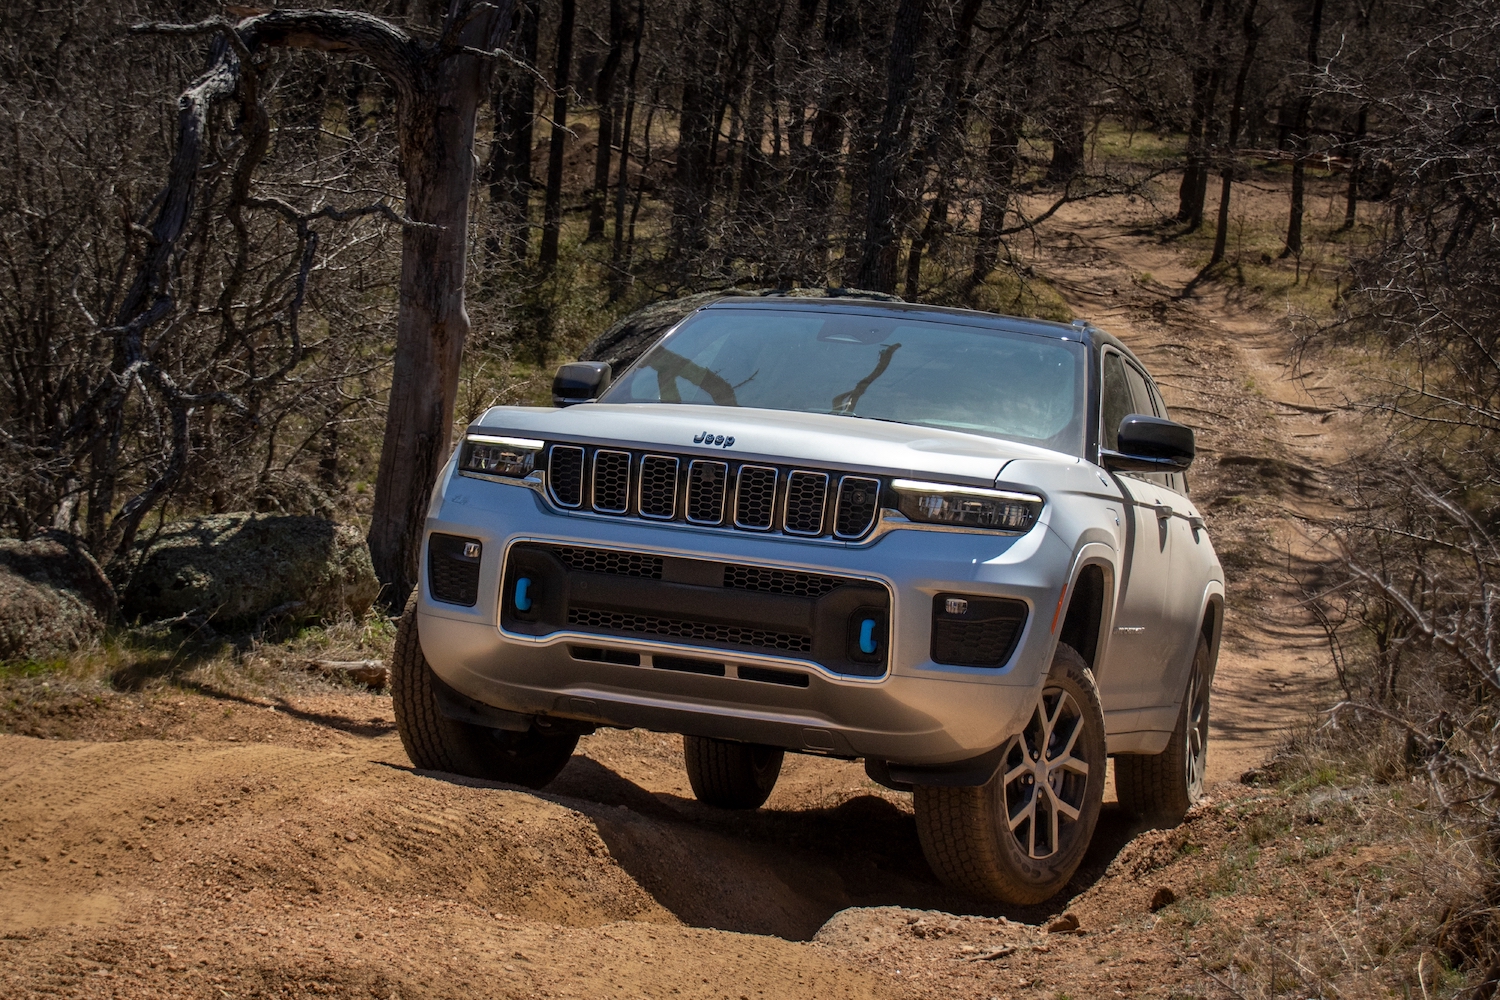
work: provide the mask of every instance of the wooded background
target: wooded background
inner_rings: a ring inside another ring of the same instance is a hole
[[[1496,258],[1496,13],[1485,3],[1352,0],[519,0],[514,4],[372,0],[355,13],[303,13],[138,0],[7,7],[0,15],[0,436],[0,520],[6,533],[73,532],[121,579],[162,516],[249,508],[335,513],[367,523],[377,568],[396,607],[411,585],[423,498],[454,426],[498,398],[540,397],[546,369],[630,308],[661,297],[720,286],[846,285],[947,304],[1047,313],[1046,289],[1011,253],[1059,204],[1106,194],[1176,191],[1161,207],[1163,239],[1213,231],[1207,279],[1226,256],[1234,183],[1254,164],[1287,163],[1290,176],[1283,255],[1303,253],[1306,171],[1336,169],[1345,189],[1349,254],[1336,316],[1317,330],[1406,351],[1454,385],[1390,393],[1393,409],[1455,432],[1444,475],[1493,481]],[[458,97],[474,107],[474,158],[432,137]],[[1090,152],[1105,132],[1140,138],[1137,155],[1105,161]],[[444,238],[458,233],[457,259],[438,268]]]

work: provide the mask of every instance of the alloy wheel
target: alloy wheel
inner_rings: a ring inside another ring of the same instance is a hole
[[[1072,838],[1073,828],[1079,821],[1088,785],[1089,764],[1076,753],[1087,721],[1073,697],[1061,688],[1045,688],[1025,729],[1011,740],[1004,758],[1002,788],[1009,831],[1022,851],[1032,859],[1045,860],[1064,848]]]

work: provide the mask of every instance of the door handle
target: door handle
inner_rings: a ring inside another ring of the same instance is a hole
[[[1173,516],[1174,512],[1173,508],[1165,504],[1158,503],[1155,506],[1156,517],[1160,520],[1164,520]]]

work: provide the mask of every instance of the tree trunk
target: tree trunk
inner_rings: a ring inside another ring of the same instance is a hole
[[[982,197],[976,247],[969,282],[971,289],[987,278],[996,265],[1004,220],[1012,190],[1015,169],[1019,162],[1019,148],[1023,116],[1012,107],[1000,110],[991,126],[986,155],[985,181],[989,188]]]
[[[1236,156],[1246,81],[1253,61],[1261,29],[1253,22],[1258,0],[1248,0],[1243,16],[1242,27],[1244,46],[1234,92],[1233,104],[1231,108],[1226,146],[1221,168],[1221,189],[1214,248],[1209,262],[1210,266],[1223,261],[1226,248],[1231,188],[1236,167]]]
[[[857,287],[890,293],[895,291],[900,235],[896,229],[901,171],[911,125],[911,114],[908,99],[916,73],[916,58],[925,28],[926,12],[925,0],[900,0],[891,34],[885,107],[873,154],[868,189],[865,235],[856,281]]]
[[[539,273],[544,277],[549,276],[557,264],[562,213],[562,184],[573,38],[577,0],[562,0],[557,33],[557,47],[554,80],[554,102],[550,140],[542,235],[538,264]]]
[[[465,297],[469,199],[474,180],[474,145],[477,105],[486,88],[491,59],[462,53],[435,57],[436,66],[423,75],[428,87],[406,99],[399,130],[407,215],[421,225],[404,228],[397,335],[385,430],[368,539],[373,563],[387,607],[402,608],[417,579],[422,532],[431,489],[449,452],[461,357],[469,328]],[[453,0],[447,23],[468,23],[456,33],[461,43],[486,52],[494,47],[509,16],[509,3],[471,12],[464,0]]]
[[[594,98],[599,110],[599,125],[597,138],[594,180],[589,197],[589,217],[586,241],[590,242],[603,239],[610,181],[611,143],[615,128],[614,107],[616,102],[614,83],[623,53],[625,20],[622,0],[609,0],[610,46],[596,79],[594,90]]]
[[[1308,133],[1312,96],[1313,79],[1318,67],[1318,55],[1324,0],[1312,0],[1307,51],[1307,80],[1297,104],[1294,141],[1296,149],[1292,167],[1290,214],[1285,246],[1280,256],[1300,255],[1302,251],[1302,227],[1304,211],[1306,160],[1310,152],[1311,139]]]
[[[1362,149],[1368,126],[1368,114],[1369,106],[1366,104],[1361,106],[1358,116],[1355,134],[1352,142],[1347,147],[1347,156],[1350,161],[1344,220],[1341,229],[1346,230],[1352,229],[1356,221],[1359,183],[1361,178]]]
[[[1200,0],[1195,62],[1192,70],[1191,107],[1186,150],[1186,164],[1179,192],[1178,222],[1189,222],[1202,216],[1201,181],[1207,169],[1205,140],[1209,117],[1209,106],[1212,101],[1210,87],[1216,85],[1217,75],[1210,65],[1208,39],[1216,0]]]
[[[630,161],[634,114],[637,102],[636,98],[637,76],[640,62],[645,12],[645,0],[638,0],[634,29],[632,35],[632,53],[624,97],[624,118],[621,134],[621,150],[618,162],[614,211],[614,227],[611,257],[610,302],[617,300],[625,291],[624,245],[625,203],[628,192],[628,166]]]
[[[531,167],[535,114],[535,77],[529,68],[535,65],[538,46],[538,0],[521,0],[515,44],[516,56],[526,67],[508,67],[506,82],[496,90],[494,100],[494,131],[484,179],[489,186],[490,201],[504,212],[504,227],[512,243],[512,256],[519,261],[525,261],[529,246],[529,204],[533,183]]]

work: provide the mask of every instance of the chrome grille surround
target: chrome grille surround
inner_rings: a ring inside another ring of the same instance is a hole
[[[797,470],[789,473],[782,522],[784,531],[790,534],[812,536],[823,534],[829,477],[827,473]]]
[[[554,445],[549,449],[548,486],[552,500],[560,506],[572,509],[580,508],[583,503],[583,491],[585,452],[581,447],[566,445]]]
[[[641,517],[669,521],[675,517],[677,504],[679,459],[672,457],[648,453],[641,459],[637,507]]]
[[[686,518],[690,523],[716,526],[723,524],[728,478],[728,463],[703,460],[692,460],[689,464],[687,491]]]
[[[592,509],[598,512],[612,514],[625,514],[629,506],[629,490],[632,456],[630,452],[600,449],[595,452],[593,466]]]
[[[769,531],[773,525],[779,470],[772,466],[742,465],[738,471],[735,495],[735,526],[746,530]]]
[[[716,457],[572,441],[548,442],[540,466],[523,484],[531,486],[555,513],[637,519],[650,522],[773,534],[793,538],[842,544],[871,542],[883,532],[880,500],[885,486],[884,477],[842,473],[836,469],[799,467],[791,462],[738,461],[732,456]],[[460,473],[475,478],[495,478],[471,473]]]

